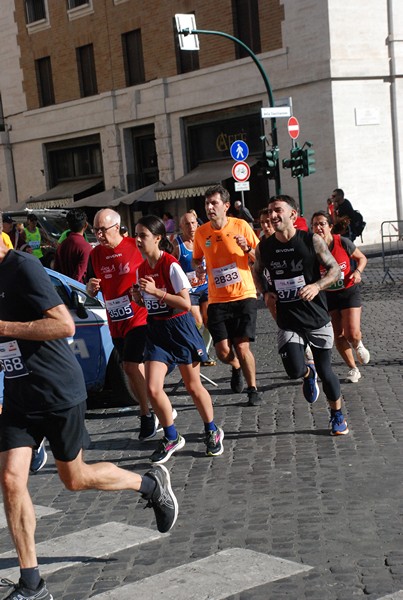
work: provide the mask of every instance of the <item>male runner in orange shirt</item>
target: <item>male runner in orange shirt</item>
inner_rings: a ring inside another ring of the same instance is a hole
[[[260,404],[262,400],[256,386],[256,373],[255,360],[250,348],[250,343],[255,337],[257,310],[256,290],[249,265],[249,261],[254,259],[254,251],[259,241],[252,229],[244,220],[226,216],[230,205],[229,192],[219,184],[209,188],[205,194],[205,208],[209,222],[199,227],[195,233],[193,252],[194,267],[200,272],[204,269],[202,262],[204,256],[208,278],[208,328],[212,336],[217,356],[220,360],[232,366],[231,389],[236,393],[241,393],[244,388],[244,375],[247,385],[248,404],[252,406]]]

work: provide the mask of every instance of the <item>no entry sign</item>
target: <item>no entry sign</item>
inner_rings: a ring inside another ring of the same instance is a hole
[[[296,117],[293,116],[289,118],[288,123],[288,130],[289,134],[292,139],[297,139],[299,135],[300,131],[299,123]]]

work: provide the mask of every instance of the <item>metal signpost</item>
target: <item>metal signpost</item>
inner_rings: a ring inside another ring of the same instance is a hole
[[[249,149],[247,144],[242,140],[237,140],[230,146],[230,153],[232,158],[236,161],[232,168],[232,175],[235,180],[235,190],[241,192],[241,198],[242,206],[245,207],[244,198],[244,191],[249,191],[250,187],[249,183],[250,173],[250,166],[245,161],[249,154]]]

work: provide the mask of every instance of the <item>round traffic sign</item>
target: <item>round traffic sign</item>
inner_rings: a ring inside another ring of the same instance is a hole
[[[236,140],[231,144],[230,151],[231,157],[236,161],[245,161],[249,154],[249,149],[247,143],[242,140]]]
[[[248,180],[250,176],[250,168],[248,164],[243,161],[239,161],[235,163],[234,164],[232,168],[232,175],[235,180],[239,182],[244,182]]]
[[[299,123],[296,117],[292,116],[291,116],[288,121],[288,130],[289,134],[292,139],[297,139],[299,135],[300,132]]]

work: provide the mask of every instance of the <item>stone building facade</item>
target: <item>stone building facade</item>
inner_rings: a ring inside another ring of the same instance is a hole
[[[166,210],[179,214],[188,206],[203,211],[203,191],[209,182],[223,181],[229,188],[235,201],[241,194],[234,189],[229,148],[233,139],[245,139],[250,149],[251,180],[243,199],[255,215],[275,191],[273,179],[268,181],[262,158],[271,141],[271,120],[261,118],[261,108],[269,106],[267,87],[253,60],[235,42],[214,34],[199,34],[200,52],[179,51],[174,18],[175,13],[194,13],[198,30],[226,32],[250,45],[268,76],[275,100],[281,103],[291,98],[293,113],[300,122],[299,145],[309,140],[316,152],[316,173],[302,180],[302,208],[308,220],[313,211],[324,207],[332,189],[340,186],[367,222],[364,243],[380,241],[380,222],[402,218],[402,177],[400,165],[403,154],[403,3],[398,1],[352,0],[340,8],[340,0],[184,0],[161,2],[154,0],[6,0],[0,14],[0,204],[3,209],[29,205],[66,206],[93,193],[115,187],[128,193],[160,181],[167,185],[156,196],[163,201],[141,207],[159,214]],[[292,142],[287,130],[287,118],[276,119],[281,160],[289,157]],[[281,169],[281,191],[298,197],[297,183],[286,169]]]

